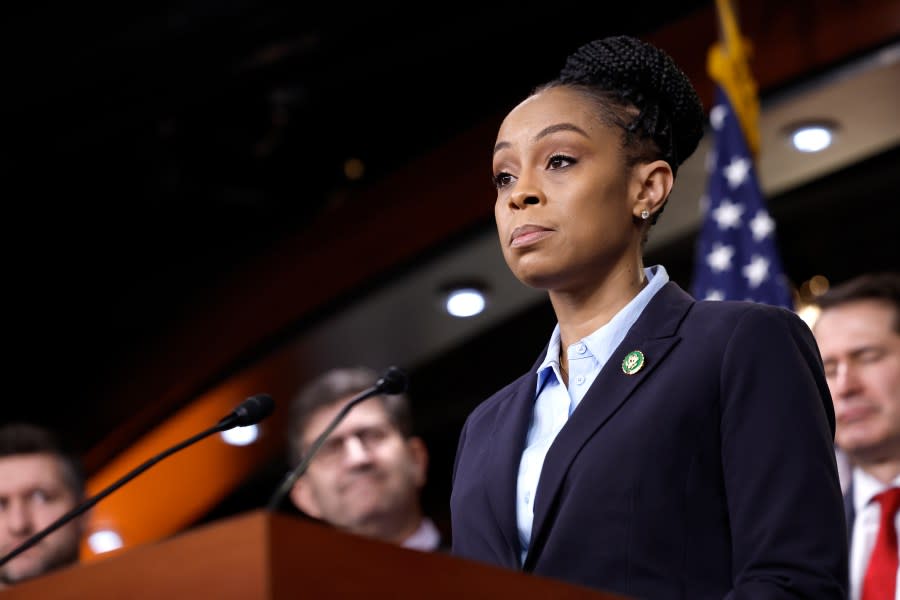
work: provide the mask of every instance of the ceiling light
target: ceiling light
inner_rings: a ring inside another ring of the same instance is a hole
[[[824,275],[814,275],[809,281],[809,289],[813,296],[820,296],[827,292],[830,286],[829,280]]]
[[[448,313],[453,316],[462,318],[474,316],[482,312],[486,305],[485,297],[482,291],[473,287],[466,287],[452,290],[446,295],[445,307]]]
[[[365,164],[359,158],[350,158],[345,161],[343,168],[345,176],[348,180],[355,181],[361,179],[365,172]]]
[[[246,446],[256,441],[259,435],[259,429],[257,425],[248,425],[250,426],[237,427],[224,431],[220,433],[221,438],[227,443],[236,446]]]
[[[819,316],[821,310],[816,304],[808,304],[799,308],[796,312],[798,315],[807,325],[811,329],[813,328]]]
[[[109,529],[104,529],[93,532],[88,538],[87,542],[92,551],[96,554],[100,554],[118,549],[123,546],[123,541],[118,533]]]
[[[828,147],[832,144],[835,129],[833,125],[826,123],[808,123],[792,127],[790,131],[790,139],[793,146],[797,151],[808,153],[820,152]]]

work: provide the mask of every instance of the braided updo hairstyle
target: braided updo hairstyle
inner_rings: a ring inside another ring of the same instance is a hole
[[[574,87],[583,91],[597,100],[601,118],[609,125],[619,127],[624,131],[623,144],[628,165],[660,159],[667,161],[674,172],[694,152],[703,134],[705,113],[696,91],[687,77],[663,50],[630,36],[614,36],[593,41],[582,46],[568,57],[557,79],[542,86],[537,91],[560,86]]]

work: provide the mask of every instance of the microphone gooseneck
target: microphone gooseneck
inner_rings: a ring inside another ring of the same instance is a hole
[[[331,433],[355,405],[370,397],[384,394],[393,395],[405,392],[408,385],[408,376],[404,371],[395,366],[391,366],[385,372],[382,377],[377,380],[376,384],[360,393],[347,402],[335,416],[326,428],[314,441],[297,466],[286,475],[271,497],[267,505],[267,510],[275,511],[296,482],[303,475],[311,461]]]
[[[215,425],[195,435],[149,459],[103,490],[74,508],[40,531],[30,537],[0,559],[0,566],[5,564],[37,543],[51,533],[86,511],[113,492],[166,457],[212,434],[241,426],[256,424],[274,411],[274,400],[268,394],[257,394],[246,399],[228,415],[224,417]]]

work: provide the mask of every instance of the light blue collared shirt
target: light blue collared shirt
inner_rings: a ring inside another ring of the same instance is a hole
[[[523,564],[530,544],[533,516],[533,503],[543,463],[550,446],[601,370],[655,294],[670,280],[664,266],[657,265],[643,269],[649,284],[605,325],[567,348],[569,383],[568,390],[563,382],[560,372],[559,358],[561,341],[558,323],[553,330],[544,362],[539,366],[534,410],[519,468],[516,501],[518,531]]]

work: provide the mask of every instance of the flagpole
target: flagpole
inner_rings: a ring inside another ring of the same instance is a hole
[[[756,169],[760,148],[759,107],[756,84],[749,65],[752,48],[750,41],[744,38],[737,24],[737,0],[716,0],[718,39],[709,50],[707,69],[716,86],[716,97],[710,113],[710,122],[715,138],[710,158],[704,221],[698,238],[692,294],[698,299],[715,300],[750,300],[794,309],[789,283],[784,274],[775,239],[775,224],[768,212]]]
[[[749,69],[749,59],[751,52],[751,44],[741,35],[738,23],[737,0],[715,0],[719,40],[709,51],[707,70],[718,85],[724,89],[738,115],[744,135],[754,161],[758,157],[760,145],[760,136],[758,128],[759,108],[756,83]]]

